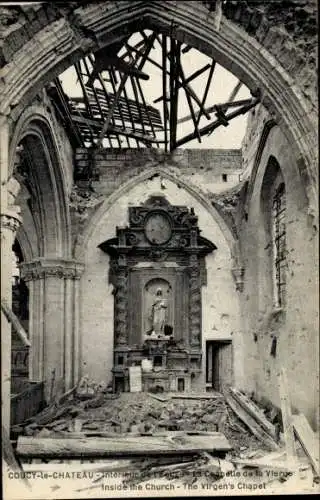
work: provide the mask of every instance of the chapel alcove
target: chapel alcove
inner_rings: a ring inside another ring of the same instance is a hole
[[[201,373],[202,345],[201,319],[202,315],[201,288],[206,282],[205,256],[217,248],[214,244],[200,235],[197,217],[192,208],[171,205],[163,195],[153,195],[143,205],[129,208],[129,226],[116,228],[116,237],[99,244],[100,249],[110,255],[109,279],[114,288],[114,357],[113,376],[114,390],[130,391],[129,371],[132,366],[143,366],[143,361],[149,360],[150,370],[142,370],[142,390],[189,390]]]

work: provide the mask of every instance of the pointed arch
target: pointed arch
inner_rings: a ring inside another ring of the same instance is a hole
[[[10,113],[12,117],[19,116],[21,110],[44,85],[85,54],[106,46],[125,32],[136,30],[142,26],[164,32],[212,57],[220,64],[230,71],[254,91],[259,87],[262,92],[262,103],[281,126],[294,152],[302,180],[307,184],[309,201],[317,204],[317,131],[315,125],[317,119],[315,107],[305,97],[297,83],[270,53],[254,37],[247,34],[245,30],[223,16],[218,31],[214,13],[210,12],[204,2],[176,2],[163,0],[158,2],[146,1],[132,1],[108,2],[107,8],[104,4],[94,3],[75,6],[72,16],[66,16],[47,24],[43,29],[39,31],[19,50],[14,55],[11,62],[6,65],[2,102],[0,108],[5,114]]]
[[[67,184],[58,142],[54,127],[49,118],[39,108],[30,106],[23,114],[15,126],[10,145],[9,154],[9,173],[14,175],[14,164],[18,145],[23,145],[24,154],[27,159],[31,182],[33,187],[33,199],[34,207],[38,207],[38,216],[36,221],[37,237],[40,243],[39,256],[69,257],[71,253],[70,220],[67,193]]]
[[[136,186],[152,178],[156,175],[160,176],[183,188],[187,192],[200,203],[217,223],[222,232],[231,252],[237,252],[238,247],[235,239],[231,231],[224,220],[219,213],[205,197],[189,182],[187,183],[162,167],[155,167],[151,169],[146,165],[146,170],[132,178],[123,184],[106,199],[88,221],[82,234],[78,238],[75,244],[74,254],[76,259],[82,260],[86,247],[98,223],[104,216],[115,202],[122,196],[126,194]]]

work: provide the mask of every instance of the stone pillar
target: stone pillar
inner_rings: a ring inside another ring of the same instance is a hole
[[[128,331],[127,311],[128,305],[128,272],[126,256],[124,255],[119,255],[117,265],[116,279],[115,300],[115,347],[127,344],[128,338],[127,339]]]
[[[190,338],[190,343],[191,347],[200,347],[201,343],[201,290],[200,269],[200,265],[198,256],[196,253],[192,253],[189,258],[189,273],[190,278],[189,283],[190,288],[189,293],[190,293],[189,312]]]
[[[4,301],[10,308],[12,304],[12,247],[16,232],[21,222],[19,215],[16,212],[7,210],[5,213],[1,213],[1,301]],[[10,428],[10,409],[11,387],[11,352],[12,336],[11,325],[1,309],[1,368],[2,404],[2,423],[8,432]]]
[[[72,260],[38,258],[38,259],[21,265],[21,276],[29,284],[30,300],[30,336],[31,344],[30,367],[30,375],[32,380],[40,380],[45,382],[45,395],[47,401],[56,395],[71,388],[78,381],[79,373],[80,354],[79,337],[79,280],[84,268],[82,264]]]
[[[1,299],[11,308],[12,302],[12,247],[16,232],[21,222],[19,207],[14,205],[14,200],[19,188],[19,183],[12,178],[11,189],[9,186],[10,179],[9,172],[9,126],[8,117],[0,115],[0,146],[1,204],[1,218],[0,222],[1,228]],[[2,416],[2,424],[8,433],[10,429],[10,407],[11,385],[11,326],[1,309],[1,378]]]

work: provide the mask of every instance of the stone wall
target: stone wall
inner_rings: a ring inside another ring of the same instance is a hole
[[[277,383],[277,374],[282,366],[286,368],[290,385],[290,396],[294,410],[298,409],[306,415],[314,427],[318,426],[319,354],[319,341],[317,324],[318,296],[317,273],[315,269],[318,254],[317,243],[317,234],[310,214],[304,187],[301,181],[291,150],[280,128],[274,125],[263,139],[263,147],[259,154],[259,163],[255,164],[263,134],[256,121],[252,117],[251,128],[251,142],[245,140],[244,157],[247,172],[252,171],[242,222],[239,229],[245,272],[244,290],[241,296],[241,306],[245,347],[245,388],[255,392],[257,397],[271,400],[274,404],[279,405],[279,389]],[[287,303],[284,310],[278,311],[273,307],[272,267],[272,258],[270,246],[270,234],[266,228],[266,218],[261,197],[262,184],[267,165],[271,155],[276,159],[280,166],[286,187],[287,213]],[[273,342],[277,342],[276,355],[272,355],[271,349]],[[257,120],[261,118],[261,113],[266,113],[261,110],[257,115]],[[255,134],[256,126],[261,134]]]
[[[316,0],[288,0],[284,1],[242,0],[229,0],[222,3],[222,12],[225,17],[243,28],[249,35],[253,37],[268,51],[275,57],[280,65],[298,82],[305,95],[316,104],[317,100],[317,6]],[[210,9],[215,9],[216,1],[204,0],[204,4]]]
[[[113,361],[113,303],[112,286],[108,283],[109,257],[98,248],[99,243],[115,236],[115,226],[128,225],[128,206],[133,205],[141,205],[151,194],[162,193],[173,205],[185,205],[189,208],[193,207],[198,218],[201,235],[211,240],[218,248],[206,258],[207,274],[207,285],[202,288],[202,336],[204,353],[206,340],[232,340],[234,349],[234,378],[237,386],[242,382],[242,335],[239,321],[240,315],[237,292],[231,271],[233,262],[231,252],[230,231],[209,202],[190,180],[193,173],[199,177],[199,183],[204,187],[210,174],[203,166],[202,156],[207,169],[214,173],[222,170],[230,172],[238,171],[241,158],[239,151],[210,151],[184,151],[181,156],[190,160],[184,163],[180,157],[180,166],[173,160],[167,159],[160,172],[157,166],[146,165],[144,159],[148,152],[119,152],[117,166],[114,153],[110,159],[110,152],[98,152],[101,163],[103,155],[105,170],[101,168],[101,182],[95,184],[104,201],[86,221],[87,235],[85,229],[81,250],[86,268],[82,279],[82,305],[81,309],[82,341],[82,373],[88,373],[91,378],[110,380]],[[122,174],[111,188],[111,195],[107,179],[115,180],[114,169],[121,167]],[[204,355],[201,384],[205,383],[205,357]],[[129,157],[135,158],[134,162],[123,163]],[[112,164],[110,174],[108,165],[109,160]],[[220,178],[215,185],[220,189]],[[199,154],[200,160],[195,158]]]

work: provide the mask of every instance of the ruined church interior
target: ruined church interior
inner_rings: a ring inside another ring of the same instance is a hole
[[[1,101],[0,105],[1,225],[2,424],[19,464],[33,457],[60,456],[49,437],[74,438],[74,458],[80,457],[76,436],[106,439],[113,433],[118,439],[118,452],[125,435],[140,435],[135,451],[143,449],[142,436],[156,437],[158,431],[218,433],[221,441],[220,452],[263,449],[274,451],[284,446],[295,456],[299,448],[314,477],[319,476],[319,460],[304,442],[302,428],[317,442],[319,429],[318,239],[317,83],[316,64],[317,5],[313,0],[277,2],[223,0],[182,2],[124,1],[41,3],[0,6]],[[48,448],[29,444],[30,439],[47,438]],[[203,437],[199,449],[210,452],[210,437]]]

